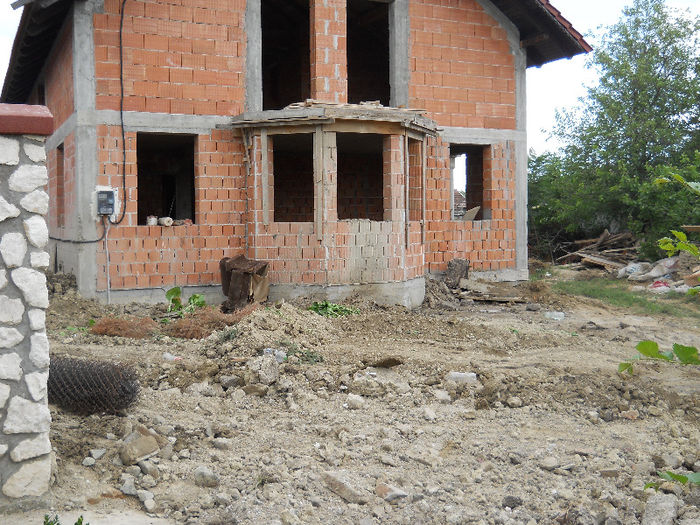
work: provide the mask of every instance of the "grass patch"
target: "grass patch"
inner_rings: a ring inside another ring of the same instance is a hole
[[[551,287],[556,291],[572,295],[583,296],[600,300],[611,305],[629,309],[636,313],[652,315],[657,314],[663,314],[682,317],[700,318],[700,303],[696,297],[672,292],[665,294],[654,295],[644,292],[634,292],[629,290],[629,285],[627,281],[622,281],[598,278],[588,280],[576,281],[562,281],[554,283]]]

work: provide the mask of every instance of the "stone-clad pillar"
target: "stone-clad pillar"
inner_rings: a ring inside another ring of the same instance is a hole
[[[45,219],[48,209],[49,198],[45,190],[48,179],[45,161],[44,136],[52,132],[53,118],[46,107],[0,104],[0,513],[7,508],[26,506],[27,502],[42,497],[48,490],[51,470],[49,431],[51,417],[47,405],[47,384],[49,364],[49,345],[45,330],[45,309],[49,306],[45,273],[50,258],[45,249],[48,242],[48,231]]]

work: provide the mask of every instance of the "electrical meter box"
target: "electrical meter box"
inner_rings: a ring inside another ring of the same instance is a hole
[[[97,192],[97,210],[99,215],[110,215],[114,214],[115,202],[115,194],[113,190],[102,190]]]

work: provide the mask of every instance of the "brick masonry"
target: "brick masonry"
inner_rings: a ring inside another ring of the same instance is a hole
[[[136,131],[173,131],[164,124],[126,126],[126,196],[122,196],[122,133],[112,113],[119,108],[119,0],[106,0],[92,17],[95,60],[95,105],[93,113],[98,167],[96,185],[114,187],[126,201],[126,219],[108,231],[109,264],[103,242],[96,245],[95,291],[106,290],[108,268],[113,290],[218,285],[218,259],[240,253],[271,261],[271,283],[338,284],[403,281],[445,269],[451,257],[467,257],[476,270],[495,271],[515,268],[515,146],[512,140],[498,140],[487,146],[484,158],[484,204],[491,212],[490,220],[451,221],[449,144],[434,136],[412,144],[406,156],[406,136],[393,132],[386,135],[383,151],[382,221],[338,220],[335,136],[330,126],[317,131],[316,158],[323,161],[315,176],[313,222],[274,222],[273,151],[268,141],[264,156],[262,133],[251,132],[248,169],[242,132],[212,128],[182,131],[195,135],[195,209],[193,225],[169,227],[138,225]],[[124,22],[124,107],[128,115],[175,115],[184,118],[233,116],[244,112],[246,72],[245,0],[201,1],[127,1]],[[505,30],[475,0],[410,0],[409,106],[421,108],[441,126],[511,130],[516,128],[516,68]],[[346,0],[310,0],[310,19],[312,31],[310,70],[312,97],[329,102],[347,101]],[[52,235],[69,239],[78,227],[80,174],[76,165],[76,136],[69,129],[62,140],[62,153],[53,147],[48,153],[50,203],[55,212],[48,217]],[[57,128],[75,114],[70,24],[62,32],[46,73],[46,102],[57,115]],[[263,157],[268,158],[268,180],[264,180]],[[96,218],[95,230],[99,236],[102,227]]]

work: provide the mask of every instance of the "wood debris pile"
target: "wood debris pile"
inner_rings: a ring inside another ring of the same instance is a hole
[[[619,270],[637,258],[637,246],[635,238],[631,232],[612,234],[606,229],[598,238],[573,241],[567,248],[575,250],[556,259],[559,264],[577,263],[570,268],[579,269],[593,266],[602,267],[609,271]]]

